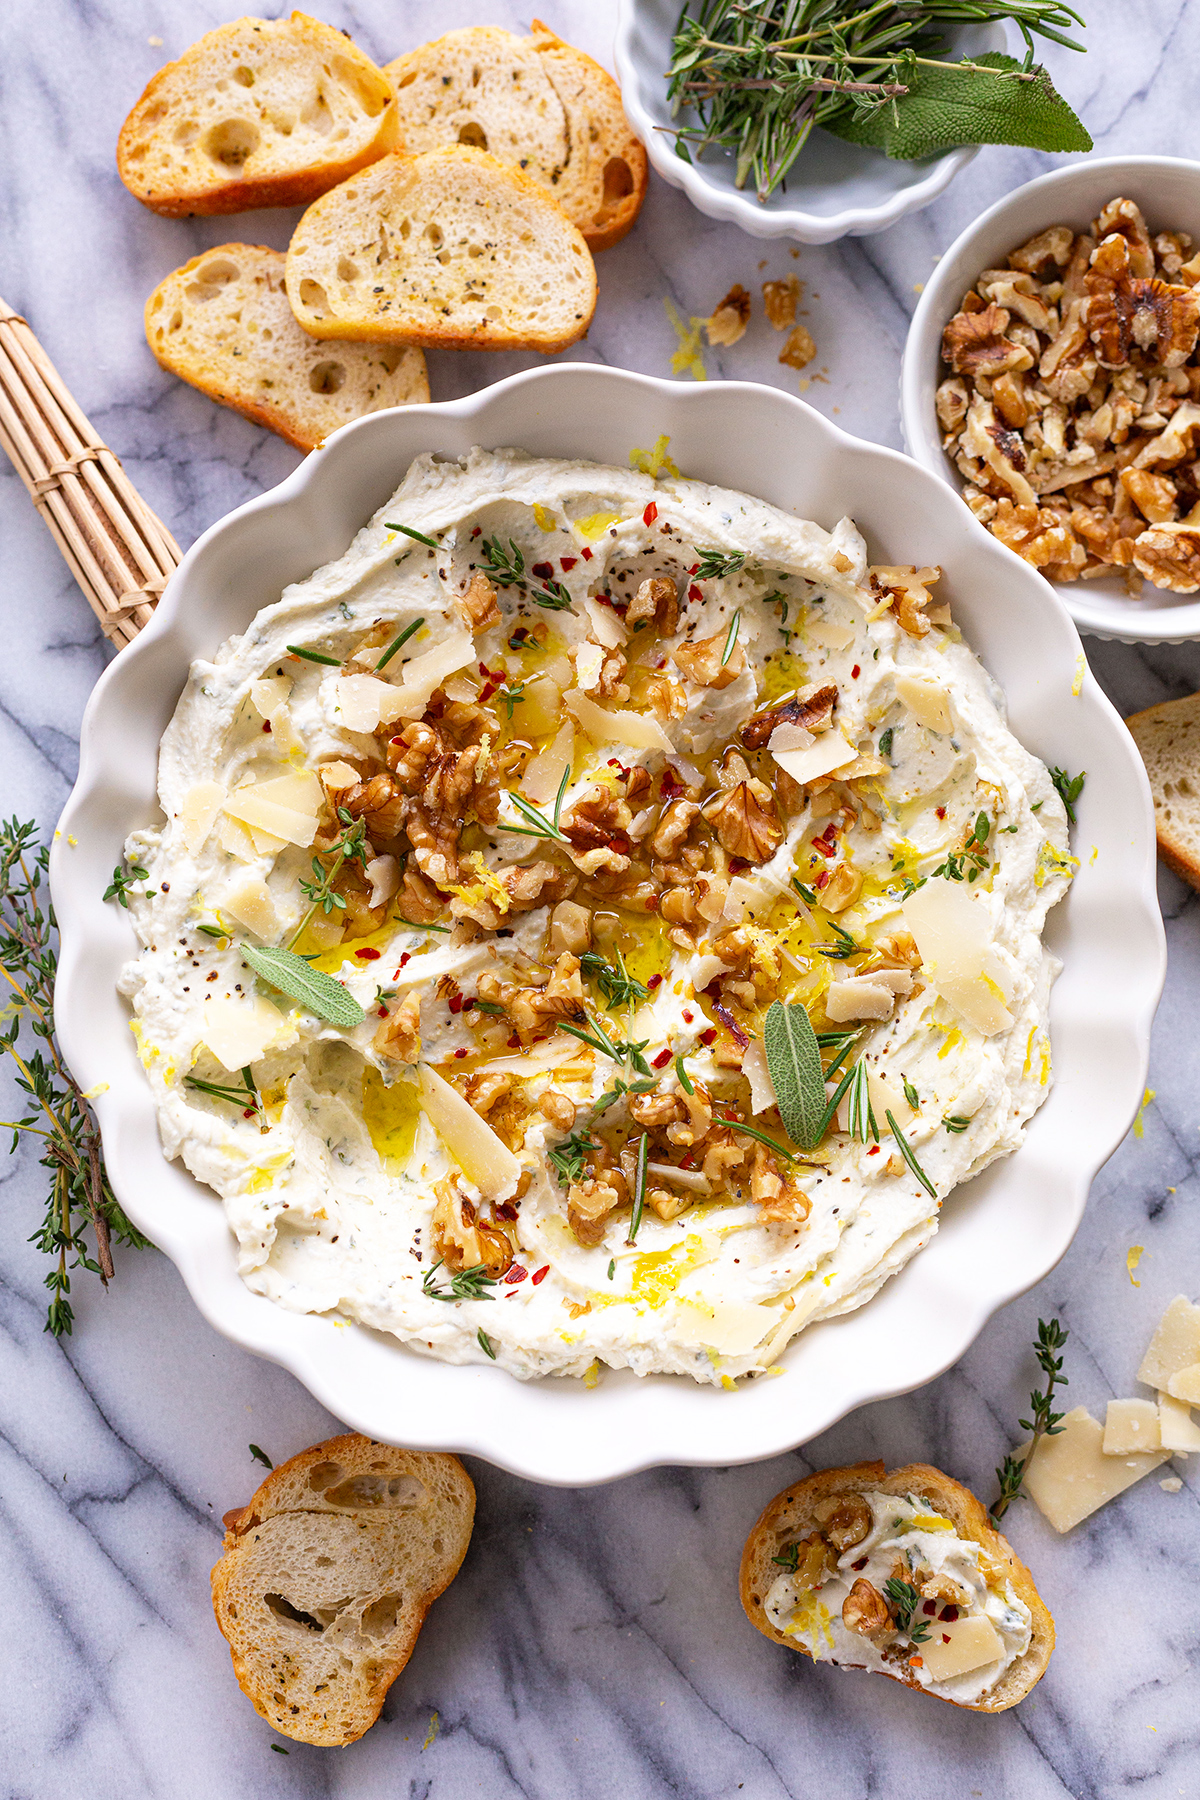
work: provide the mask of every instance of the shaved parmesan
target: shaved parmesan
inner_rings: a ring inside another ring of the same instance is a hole
[[[986,1036],[1011,1028],[1014,1020],[1006,1005],[1007,973],[992,947],[992,927],[986,904],[972,899],[962,886],[943,879],[932,878],[902,903],[902,914],[920,952],[925,972],[940,995],[972,1026]]]
[[[178,818],[185,847],[189,855],[196,856],[202,848],[209,835],[224,798],[224,790],[218,782],[206,781],[194,784],[186,794]]]
[[[1161,1447],[1174,1454],[1186,1454],[1200,1450],[1200,1427],[1194,1419],[1187,1403],[1160,1392],[1159,1399],[1159,1423]]]
[[[576,678],[579,688],[584,691],[592,691],[597,687],[605,658],[605,650],[600,644],[586,642],[579,646],[575,659]]]
[[[1182,1370],[1200,1361],[1200,1306],[1194,1305],[1180,1294],[1169,1305],[1160,1320],[1137,1374],[1137,1379],[1159,1390],[1169,1392],[1171,1379]]]
[[[252,833],[246,826],[227,816],[221,822],[218,832],[218,840],[225,853],[247,863],[254,861],[260,853],[275,855],[284,848],[284,841],[259,832]],[[263,847],[260,851],[260,841]]]
[[[397,892],[400,876],[399,865],[396,857],[382,854],[367,862],[364,871],[366,878],[372,885],[368,903],[372,908],[384,905]]]
[[[778,751],[804,749],[811,747],[816,740],[814,734],[794,721],[785,721],[773,729],[767,746],[773,754]]]
[[[710,1304],[700,1299],[689,1299],[677,1303],[678,1340],[681,1344],[703,1346],[725,1355],[740,1356],[755,1348],[780,1317],[780,1309],[776,1307],[719,1302]]]
[[[881,1020],[891,1016],[897,995],[907,994],[912,988],[912,973],[907,970],[881,970],[865,974],[834,980],[827,991],[825,998],[826,1013],[832,1022],[841,1023],[859,1019]]]
[[[326,792],[331,794],[357,786],[360,781],[360,776],[353,766],[341,760],[320,764],[318,771],[319,778]]]
[[[757,1115],[777,1103],[777,1096],[769,1071],[764,1047],[761,1040],[754,1040],[745,1051],[742,1060],[742,1071],[749,1083],[752,1115]]]
[[[1102,1453],[1103,1427],[1081,1406],[1064,1416],[1061,1433],[1042,1438],[1024,1481],[1025,1489],[1056,1532],[1065,1532],[1166,1461],[1169,1453],[1163,1450],[1109,1458]]]
[[[1153,1451],[1161,1448],[1159,1409],[1154,1401],[1137,1398],[1112,1400],[1108,1401],[1101,1452],[1106,1456],[1126,1456],[1142,1451]]]
[[[838,623],[814,611],[804,618],[802,628],[806,637],[812,642],[824,647],[837,650],[847,647],[854,640],[855,632],[852,627]]]
[[[858,753],[835,728],[818,735],[809,748],[774,748],[774,739],[781,726],[768,742],[771,753],[779,766],[795,780],[802,784],[815,780],[854,761]]]
[[[223,895],[220,904],[222,910],[263,940],[268,941],[278,935],[279,921],[272,897],[265,881],[256,873],[246,871],[234,879]]]
[[[423,716],[432,693],[446,677],[473,663],[475,656],[474,642],[470,632],[459,630],[441,644],[420,656],[412,658],[403,668],[403,683],[394,690],[395,698],[391,718],[417,719]]]
[[[903,672],[896,675],[895,688],[897,696],[920,724],[933,731],[947,734],[953,729],[948,690],[943,684],[924,674]]]
[[[260,714],[270,725],[273,738],[278,749],[285,753],[297,749],[303,751],[304,746],[292,723],[287,703],[292,689],[292,681],[286,677],[260,678],[250,684],[251,701]]]
[[[520,1161],[459,1093],[441,1076],[427,1064],[422,1063],[418,1069],[421,1107],[464,1175],[490,1201],[507,1199],[515,1190],[521,1171]]]
[[[632,748],[646,748],[673,752],[674,745],[654,716],[625,710],[608,711],[575,688],[564,694],[564,703],[589,738],[599,745],[618,744]]]
[[[609,649],[622,647],[628,639],[628,631],[618,614],[611,608],[605,606],[597,600],[589,597],[585,599],[584,604],[590,623],[593,635],[598,643]]]
[[[487,1066],[489,1072],[498,1071],[521,1076],[533,1076],[546,1073],[577,1058],[584,1049],[577,1040],[566,1037],[549,1039],[533,1052],[489,1059]]]
[[[575,726],[569,718],[562,725],[551,745],[530,760],[526,767],[520,783],[520,790],[524,796],[540,804],[554,799],[562,780],[563,775],[573,764]]]
[[[1190,1405],[1200,1404],[1200,1363],[1196,1363],[1182,1369],[1170,1378],[1167,1391],[1170,1397],[1184,1402]]]
[[[264,833],[282,843],[290,843],[303,847],[311,845],[316,834],[321,788],[315,776],[306,771],[237,789],[224,800],[224,811],[250,828],[252,833]],[[256,840],[256,850],[265,848]]]
[[[229,1072],[236,1072],[260,1059],[273,1040],[286,1038],[289,1042],[295,1035],[294,1030],[275,1007],[259,996],[252,1000],[216,997],[204,1003],[200,1039]]]
[[[902,1081],[874,1068],[868,1067],[867,1081],[870,1101],[881,1127],[887,1111],[891,1111],[898,1125],[904,1130],[918,1115],[905,1097]]]
[[[924,1667],[935,1682],[942,1682],[970,1672],[1002,1658],[1005,1645],[987,1615],[977,1614],[951,1622],[934,1621],[930,1635],[921,1643],[920,1652]]]
[[[335,709],[339,722],[349,731],[373,734],[382,723],[390,723],[400,716],[399,699],[403,690],[373,675],[363,674],[337,678],[335,682]]]

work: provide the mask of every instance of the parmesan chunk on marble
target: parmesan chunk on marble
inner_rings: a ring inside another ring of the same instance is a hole
[[[928,675],[909,672],[898,672],[895,678],[896,695],[920,725],[939,733],[948,734],[952,729],[952,718],[948,691],[944,685]]]
[[[451,1156],[468,1180],[490,1201],[507,1199],[515,1190],[521,1171],[521,1163],[485,1121],[442,1076],[426,1064],[421,1064],[418,1070],[421,1106]]]
[[[228,1071],[235,1072],[259,1060],[274,1040],[296,1035],[277,1009],[261,997],[251,1000],[217,996],[203,1004],[201,1040]]]
[[[221,909],[264,941],[271,941],[278,933],[279,921],[274,902],[266,883],[259,874],[247,871],[235,878],[223,895],[220,902]]]
[[[932,1621],[929,1636],[920,1646],[920,1653],[924,1667],[935,1682],[942,1682],[973,1671],[1001,1658],[1004,1653],[1004,1643],[989,1618],[979,1613],[953,1622]]]
[[[1108,1402],[1102,1446],[1104,1456],[1126,1456],[1144,1451],[1154,1451],[1161,1448],[1159,1411],[1155,1401],[1139,1398],[1113,1399]]]
[[[225,796],[224,788],[214,780],[195,783],[186,793],[178,818],[185,849],[193,857],[199,854],[211,831]]]
[[[1161,1391],[1170,1392],[1170,1380],[1182,1370],[1200,1361],[1200,1306],[1194,1305],[1183,1295],[1177,1295],[1162,1315],[1137,1373],[1138,1380]]]
[[[1190,1405],[1200,1404],[1200,1362],[1188,1366],[1179,1371],[1170,1378],[1167,1391],[1169,1396]]]
[[[939,994],[973,1027],[988,1037],[1013,1026],[1002,981],[1008,978],[992,946],[992,926],[985,902],[973,899],[962,885],[933,877],[903,902],[901,911],[920,952],[925,973]]]
[[[1065,1415],[1060,1434],[1042,1438],[1023,1486],[1055,1531],[1064,1533],[1168,1460],[1169,1452],[1161,1450],[1108,1458],[1103,1453],[1103,1427],[1082,1406]]]
[[[576,688],[564,693],[564,703],[586,735],[597,745],[618,744],[631,748],[644,748],[673,752],[674,746],[658,721],[650,714],[624,710],[608,711]]]
[[[1196,1421],[1188,1404],[1165,1393],[1160,1393],[1158,1399],[1160,1439],[1162,1448],[1174,1454],[1188,1454],[1200,1450],[1200,1425]]]

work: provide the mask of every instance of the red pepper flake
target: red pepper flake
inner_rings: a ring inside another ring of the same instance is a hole
[[[698,602],[703,599],[703,594],[701,589],[693,582],[689,584],[688,593],[688,597],[690,601]]]
[[[515,1285],[526,1279],[529,1272],[525,1265],[515,1262],[510,1267],[503,1279],[506,1285]]]
[[[658,511],[656,503],[651,501],[646,507],[643,513],[643,523],[647,526],[652,525],[656,520],[658,515]]]
[[[696,1159],[693,1152],[689,1151],[680,1160],[678,1167],[684,1170],[690,1170],[696,1168]]]
[[[270,734],[272,731],[271,722],[268,720],[263,723],[262,732]]]
[[[448,1001],[449,1011],[453,1014],[457,1014],[461,1012],[463,1007],[463,999],[461,995],[452,995]]]
[[[662,983],[663,977],[661,974],[655,974],[650,977],[647,984],[650,991],[653,992]]]
[[[477,525],[472,531],[470,535],[472,540],[481,535],[482,527]]]
[[[684,1009],[682,1015],[684,1021],[689,1024],[693,1022],[694,1018],[694,1015],[690,1009]]]
[[[698,570],[700,565],[698,561],[688,569],[687,572],[689,576],[694,576]]]
[[[545,1265],[537,1271],[532,1274],[532,1285],[538,1285],[550,1271],[550,1265]]]
[[[852,1569],[856,1572],[860,1571],[867,1566],[869,1558],[865,1556],[856,1561],[851,1565]]]
[[[377,949],[369,946],[364,946],[355,950],[354,954],[356,958],[365,961],[370,961],[379,960],[381,956],[381,952]]]
[[[831,857],[837,853],[837,826],[831,822],[826,828],[824,833],[813,839],[813,848],[826,857]]]
[[[463,1011],[469,1011],[477,1005],[474,996],[461,1001]]]
[[[669,1048],[664,1048],[656,1057],[652,1059],[652,1066],[659,1069],[666,1067],[672,1061],[672,1053]]]
[[[486,678],[490,677],[490,672],[485,663],[480,662],[479,667],[480,674]]]
[[[586,546],[581,548],[581,554],[584,560],[593,560],[593,551]]]
[[[404,952],[402,955],[399,962],[399,968],[397,971],[397,976],[411,958],[411,953]]]
[[[851,674],[851,678],[855,679],[859,678],[861,671],[860,665],[856,664],[852,667]]]
[[[646,907],[649,912],[658,912],[660,897],[653,894],[647,898]]]
[[[949,1634],[943,1632],[942,1637],[942,1641],[945,1643],[950,1643],[951,1639]],[[914,1663],[918,1659],[913,1659]]]
[[[255,1117],[255,1109],[251,1108],[244,1109],[243,1116],[248,1119]]]
[[[914,1655],[909,1660],[910,1667],[917,1668],[924,1667],[923,1660],[919,1655]]]
[[[387,1018],[388,1014],[386,1005],[380,1005],[378,1009],[378,1016],[382,1018]]]
[[[545,561],[532,565],[531,570],[532,574],[542,580],[549,580],[553,579],[554,572],[552,563]]]
[[[606,766],[620,769],[621,765],[618,758],[609,758]]]
[[[816,875],[814,884],[819,890],[824,888],[828,883],[830,879],[830,875],[828,870],[822,870]]]
[[[507,1047],[511,1049],[518,1049],[522,1046],[519,1034],[515,1033],[506,1040]]]
[[[495,1216],[510,1222],[515,1221],[518,1217],[518,1209],[510,1202],[501,1202],[494,1206]]]
[[[877,1144],[872,1146],[868,1149],[867,1154],[871,1156],[879,1154],[881,1149],[880,1145]]]
[[[403,743],[403,739],[399,736],[394,736],[390,738],[389,742],[394,745],[399,745]]]
[[[660,791],[664,799],[672,798],[683,792],[684,784],[677,770],[669,763],[664,767],[660,780]]]
[[[930,1599],[925,1601],[922,1609],[924,1614],[931,1617],[937,1612],[937,1604],[935,1600]]]
[[[704,1046],[709,1046],[716,1040],[718,1033],[715,1028],[709,1028],[700,1034],[700,1041]]]
[[[484,703],[492,697],[500,684],[490,679],[479,694],[478,699],[480,703]]]
[[[749,862],[736,858],[731,858],[729,868],[732,875],[740,875],[751,866]]]
[[[954,1604],[948,1604],[942,1610],[939,1616],[942,1622],[956,1622],[959,1616],[959,1609]]]
[[[560,566],[563,572],[568,572],[576,566],[578,559],[574,557],[565,557],[560,559]]]
[[[461,1059],[466,1057],[468,1053],[467,1049],[465,1047],[456,1049],[453,1054],[456,1059]]]

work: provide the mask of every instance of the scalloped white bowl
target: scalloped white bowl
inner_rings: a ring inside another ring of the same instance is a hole
[[[932,203],[977,154],[977,147],[964,147],[919,162],[893,161],[881,153],[848,143],[819,130],[813,133],[787,179],[787,192],[777,191],[762,205],[751,190],[736,188],[731,157],[714,153],[701,162],[686,163],[675,154],[673,138],[663,129],[672,125],[665,73],[670,64],[672,40],[680,12],[680,0],[619,0],[614,59],[626,114],[659,176],[684,191],[696,208],[711,218],[735,224],[755,238],[785,237],[809,244],[825,244],[850,236],[874,234]],[[1006,47],[1002,26],[965,27],[954,35],[964,54],[979,55]]]
[[[925,287],[908,331],[901,372],[901,415],[906,449],[916,461],[960,493],[964,483],[943,449],[935,406],[936,389],[941,376],[940,347],[943,328],[978,275],[1042,229],[1061,222],[1083,229],[1108,200],[1119,194],[1138,202],[1152,230],[1184,229],[1200,243],[1200,162],[1163,156],[1088,158],[1024,184],[979,216],[945,251]],[[1174,594],[1146,584],[1141,598],[1130,599],[1119,576],[1052,585],[1081,631],[1124,642],[1179,643],[1200,638],[1200,597]]]
[[[56,835],[50,872],[62,939],[57,1007],[61,1044],[84,1089],[108,1084],[96,1099],[112,1184],[132,1219],[175,1261],[204,1316],[233,1341],[288,1368],[335,1414],[366,1434],[414,1447],[466,1450],[535,1480],[572,1485],[603,1481],[655,1464],[733,1464],[773,1455],[810,1438],[856,1406],[924,1384],[961,1356],[992,1312],[1042,1277],[1065,1251],[1079,1223],[1092,1177],[1123,1136],[1144,1089],[1150,1023],[1163,980],[1165,948],[1154,888],[1155,842],[1147,777],[1121,721],[1089,675],[1073,694],[1083,663],[1078,637],[1062,606],[1032,570],[985,532],[949,488],[899,454],[849,438],[800,401],[772,388],[730,383],[685,386],[592,366],[567,364],[515,376],[462,401],[377,413],[344,428],[282,484],[217,523],[189,550],[149,626],[102,676],[84,717],[80,774]],[[156,750],[195,656],[208,656],[291,583],[340,554],[421,451],[458,455],[476,444],[619,464],[665,432],[681,469],[831,525],[846,512],[860,522],[876,559],[942,563],[945,591],[968,639],[1006,691],[1015,733],[1048,763],[1089,771],[1076,834],[1083,862],[1070,896],[1051,916],[1048,938],[1065,963],[1050,1005],[1056,1083],[1018,1152],[951,1195],[936,1239],[863,1310],[810,1329],[786,1352],[785,1373],[729,1393],[674,1378],[608,1373],[593,1391],[562,1377],[523,1385],[498,1368],[448,1365],[417,1356],[380,1332],[289,1312],[250,1292],[235,1274],[234,1245],[218,1198],[161,1153],[155,1117],[115,980],[136,946],[126,914],[101,898],[128,831],[156,819]]]

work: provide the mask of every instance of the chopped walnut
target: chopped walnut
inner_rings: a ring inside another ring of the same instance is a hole
[[[814,1532],[794,1545],[796,1552],[796,1569],[791,1575],[792,1582],[798,1591],[810,1591],[820,1586],[837,1564],[829,1546],[820,1534]],[[776,1562],[787,1546],[781,1539],[778,1549]]]
[[[632,821],[632,814],[627,801],[603,785],[596,783],[590,785],[563,815],[560,823],[573,861],[585,875],[591,876],[601,871],[619,876],[629,870],[631,862],[628,829]]]
[[[1005,336],[1010,316],[1006,310],[990,303],[982,311],[958,314],[948,323],[943,334],[942,354],[956,374],[993,377],[1013,369],[1022,370],[1032,367],[1033,358],[1028,350]]]
[[[860,1577],[854,1583],[842,1605],[842,1620],[848,1630],[866,1637],[874,1637],[893,1629],[891,1613],[884,1597],[869,1581]]]
[[[745,666],[745,654],[740,642],[735,642],[727,659],[725,653],[729,632],[727,627],[708,638],[677,646],[671,653],[672,658],[685,676],[702,686],[720,690],[736,679]]]
[[[573,901],[568,900],[559,903],[554,909],[550,921],[550,949],[557,954],[566,951],[580,957],[591,945],[591,913],[589,909]]]
[[[411,1066],[419,1061],[421,1049],[420,1024],[420,993],[412,988],[396,1009],[381,1022],[373,1036],[373,1047],[380,1056],[388,1060]]]
[[[1200,306],[1191,288],[1173,286],[1156,278],[1139,278],[1132,273],[1128,240],[1121,236],[1109,236],[1098,246],[1084,284],[1088,292],[1087,321],[1091,340],[1105,369],[1125,367],[1135,346],[1169,369],[1183,365],[1195,348],[1200,321]]]
[[[1048,265],[1064,268],[1070,258],[1075,239],[1074,231],[1070,226],[1058,225],[1047,228],[1010,253],[1009,262],[1013,268],[1035,275],[1044,275]]]
[[[498,905],[498,898],[488,894],[473,898],[455,894],[448,909],[456,919],[473,921],[487,930],[499,930],[508,915],[526,912],[540,906],[553,906],[573,892],[578,880],[571,870],[546,860],[540,860],[529,865],[508,867],[493,872],[494,878],[504,892],[508,906]]]
[[[1106,205],[1092,227],[1093,236],[1101,243],[1112,235],[1119,235],[1125,241],[1128,266],[1132,274],[1138,279],[1150,279],[1155,273],[1154,250],[1144,218],[1136,203],[1119,196]]]
[[[783,832],[773,798],[764,783],[741,781],[733,788],[719,793],[704,804],[703,815],[716,834],[719,843],[730,855],[755,864],[765,863],[773,856],[783,840]],[[768,802],[762,800],[755,788],[766,791]]]
[[[779,354],[778,361],[782,364],[798,370],[803,369],[814,359],[817,349],[814,338],[805,326],[796,324],[790,332]]]
[[[735,344],[745,333],[751,314],[751,295],[741,284],[735,283],[707,321],[705,327],[709,344],[713,346],[723,346]]]
[[[478,990],[481,997],[494,1005],[500,1005],[524,1042],[554,1026],[559,1019],[582,1019],[584,1015],[584,999],[579,960],[565,952],[558,957],[551,977],[542,979],[545,985],[521,986],[506,982],[492,970],[483,970],[478,979]]]
[[[1159,587],[1178,593],[1192,593],[1200,589],[1200,524],[1193,526],[1152,526],[1134,539],[1132,560],[1136,569]]]
[[[558,1130],[568,1132],[573,1128],[577,1114],[576,1104],[567,1095],[553,1088],[547,1088],[538,1099],[538,1109]]]
[[[656,1092],[635,1095],[629,1099],[629,1111],[636,1123],[649,1129],[664,1126],[682,1119],[686,1116],[680,1097],[673,1093]]]
[[[828,912],[835,914],[843,912],[857,900],[863,888],[863,875],[850,864],[843,861],[837,865],[828,883],[821,893],[821,905]]]
[[[474,635],[500,622],[497,591],[488,578],[479,571],[474,571],[464,593],[455,597],[454,608],[462,622]]]
[[[935,400],[938,419],[944,431],[953,432],[962,422],[965,417],[969,398],[965,382],[957,375],[942,381],[937,390]]]
[[[568,1193],[567,1217],[569,1226],[580,1243],[590,1246],[598,1245],[604,1237],[608,1219],[614,1211],[629,1204],[630,1198],[626,1178],[618,1166],[601,1167],[597,1162],[595,1175],[571,1186]]]
[[[919,1581],[919,1591],[924,1599],[933,1600],[963,1608],[970,1606],[973,1596],[969,1589],[944,1572],[931,1573]]]
[[[1176,514],[1177,489],[1175,483],[1165,477],[1152,474],[1145,470],[1131,467],[1121,471],[1120,478],[1121,485],[1148,522],[1157,524],[1172,520]]]
[[[931,589],[941,577],[942,570],[937,566],[902,566],[876,565],[867,570],[872,592],[886,604],[891,604],[898,622],[909,635],[920,637],[928,634],[931,624],[925,615],[932,599]]]
[[[802,285],[798,277],[793,274],[784,278],[767,281],[762,284],[762,290],[765,314],[772,327],[777,330],[787,329],[795,324],[797,308],[802,294]]]
[[[678,628],[679,606],[676,583],[668,577],[653,577],[641,582],[626,611],[625,620],[627,627],[642,621],[653,619],[661,636],[673,636]]]
[[[776,728],[782,724],[794,724],[815,734],[829,727],[838,698],[838,690],[835,684],[822,684],[806,692],[802,691],[779,706],[757,713],[743,726],[739,735],[744,745],[751,750],[759,750],[765,746]]]
[[[850,1493],[830,1496],[818,1504],[814,1511],[814,1516],[826,1539],[840,1555],[861,1543],[872,1529],[873,1517],[869,1503],[859,1495]]]
[[[460,1195],[452,1181],[444,1180],[435,1184],[436,1200],[431,1222],[432,1241],[435,1252],[452,1274],[481,1266],[492,1279],[499,1279],[513,1263],[513,1246],[504,1231],[497,1226],[478,1219],[472,1204]]]
[[[472,1075],[467,1080],[464,1096],[474,1112],[484,1117],[513,1088],[513,1076],[503,1072],[493,1072],[484,1070]]]

